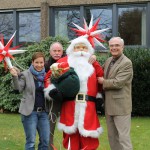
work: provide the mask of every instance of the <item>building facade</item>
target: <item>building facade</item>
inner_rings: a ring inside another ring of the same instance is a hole
[[[13,45],[16,45],[27,42],[38,42],[48,36],[55,36],[59,35],[71,39],[75,38],[75,33],[70,29],[75,27],[72,22],[76,23],[80,26],[83,26],[83,17],[89,23],[92,16],[93,16],[93,23],[100,17],[99,29],[107,28],[108,26],[109,30],[103,33],[103,35],[107,41],[113,36],[121,36],[124,40],[126,46],[139,46],[143,47],[150,48],[150,1],[146,0],[81,0],[75,0],[77,1],[69,0],[6,0],[0,0],[0,33],[4,35],[5,42],[9,39],[16,30],[17,30]]]

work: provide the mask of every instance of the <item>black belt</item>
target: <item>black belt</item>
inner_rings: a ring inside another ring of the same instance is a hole
[[[84,98],[84,96],[83,94],[79,94],[75,97],[64,97],[63,100],[66,101],[73,101],[77,99],[79,100],[77,100],[78,102],[82,101],[80,102],[84,101],[85,98],[85,102],[86,101],[89,101],[96,102],[96,97],[91,96],[87,95],[86,94]]]
[[[96,102],[96,97],[91,96],[87,95],[86,94],[86,99],[87,101],[91,101]]]
[[[36,107],[38,108],[34,108],[34,111],[39,112],[45,112],[45,109],[41,107]]]

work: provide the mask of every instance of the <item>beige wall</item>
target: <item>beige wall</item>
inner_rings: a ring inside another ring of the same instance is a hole
[[[149,1],[147,0],[47,0],[47,2],[48,2],[50,6],[56,6],[60,5],[58,6],[71,5],[80,5],[84,4],[82,5],[89,4],[99,4],[103,5],[101,4],[117,3],[121,3],[134,2],[138,3]]]
[[[103,5],[101,4],[117,3],[122,3],[133,2],[138,3],[149,1],[147,0],[0,0],[0,10],[9,9],[13,9],[30,8],[39,8],[41,7],[41,3],[43,2],[47,2],[49,6],[58,6],[56,7],[60,6],[75,5],[80,5],[85,4],[83,5],[90,4],[99,4]]]
[[[27,8],[33,8],[40,7],[41,3],[42,0],[0,0],[0,10],[3,9],[13,9],[18,8],[16,9]]]
[[[46,38],[49,34],[49,28],[48,30],[49,26],[49,7],[47,3],[43,2],[42,4],[41,2],[41,39],[42,39]]]
[[[41,11],[41,40],[45,38],[49,35],[49,28],[48,30],[49,24],[49,19],[48,14],[49,16],[48,9],[49,11],[49,6],[59,7],[59,6],[63,7],[65,6],[78,5],[99,4],[99,5],[115,3],[127,3],[131,2],[140,3],[148,1],[149,0],[0,0],[0,11],[7,10],[5,11],[9,10],[18,9],[16,10],[23,9],[40,9]]]

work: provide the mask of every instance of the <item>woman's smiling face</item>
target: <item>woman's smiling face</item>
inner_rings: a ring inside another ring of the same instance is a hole
[[[39,72],[42,71],[43,67],[44,69],[44,58],[43,57],[39,57],[35,59],[32,61],[32,64],[35,70]]]

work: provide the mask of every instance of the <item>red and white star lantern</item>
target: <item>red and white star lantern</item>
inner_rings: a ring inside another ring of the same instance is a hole
[[[93,47],[96,45],[93,43],[96,43],[102,47],[105,48],[105,46],[100,42],[104,42],[104,39],[103,41],[101,33],[104,32],[110,28],[103,29],[101,30],[97,30],[99,21],[101,20],[99,18],[93,26],[93,15],[92,15],[89,26],[87,24],[84,18],[84,28],[81,27],[74,23],[73,23],[77,29],[73,28],[70,28],[74,31],[75,31],[78,36],[81,36],[87,38],[90,43],[92,46]]]
[[[1,35],[0,42],[0,61],[1,63],[4,59],[4,66],[6,70],[6,68],[7,64],[10,70],[12,67],[13,67],[11,62],[10,59],[10,58],[13,59],[15,58],[11,55],[23,53],[27,50],[18,50],[16,49],[20,47],[21,46],[16,46],[12,48],[10,48],[11,45],[13,41],[14,37],[16,33],[16,30],[6,45],[4,47],[4,39],[3,35]]]

